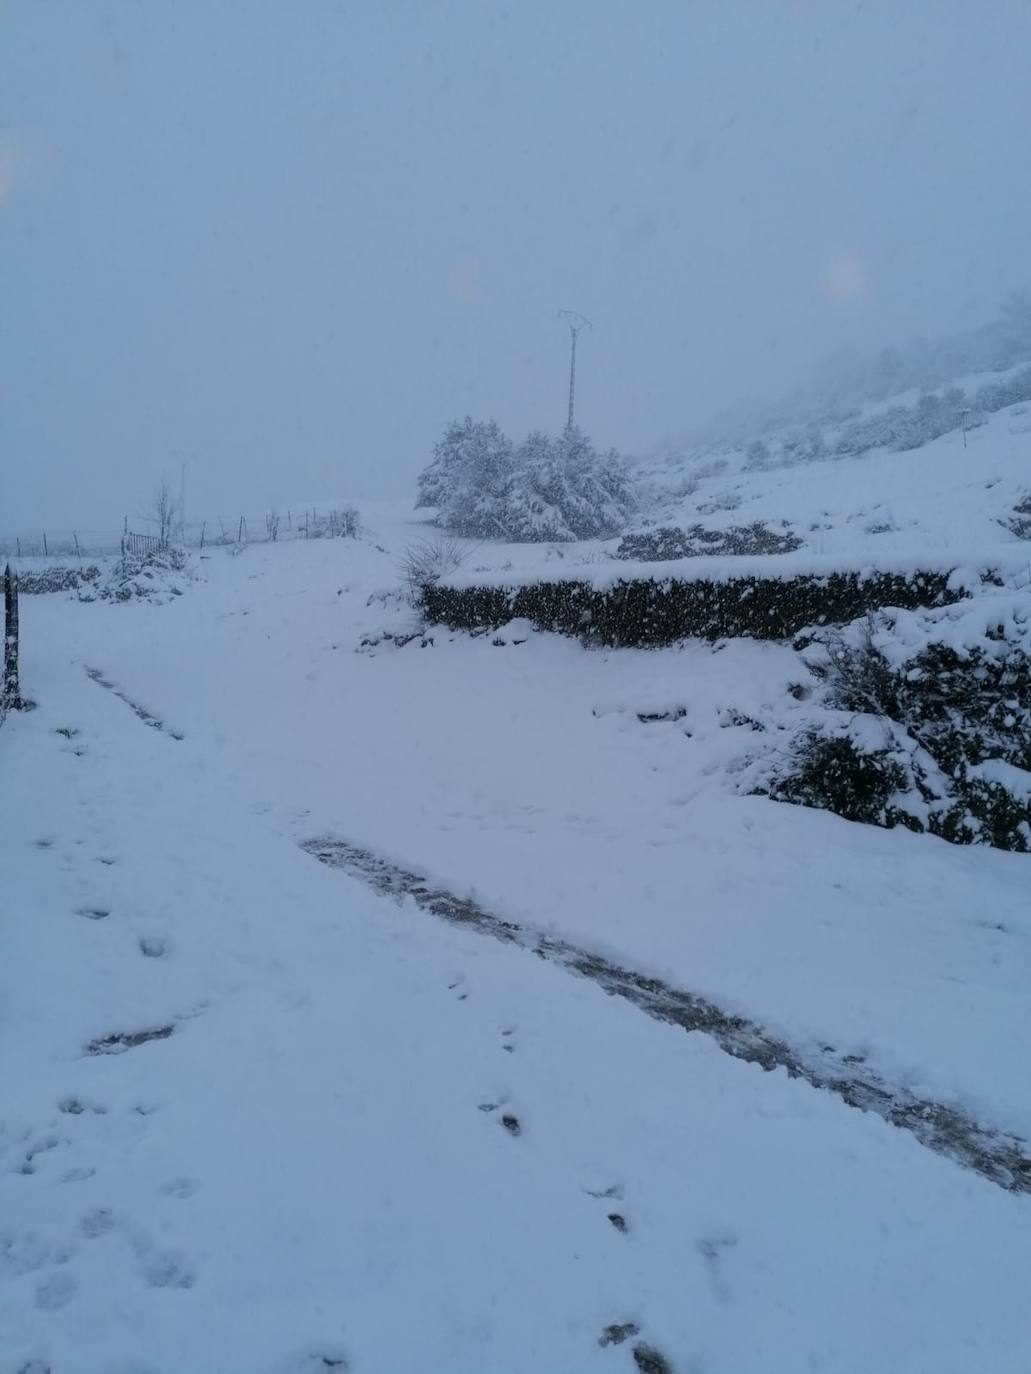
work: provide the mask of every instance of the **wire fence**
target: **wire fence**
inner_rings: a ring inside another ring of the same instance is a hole
[[[169,542],[176,547],[201,550],[213,546],[242,546],[250,544],[314,538],[357,537],[361,529],[360,513],[352,506],[327,508],[309,507],[300,510],[270,511],[258,516],[242,514],[228,521],[219,518],[192,522],[174,527]],[[130,555],[145,556],[160,548],[161,540],[157,533],[130,531],[127,519],[119,529],[42,529],[38,531],[0,536],[0,559],[23,560],[88,560]]]

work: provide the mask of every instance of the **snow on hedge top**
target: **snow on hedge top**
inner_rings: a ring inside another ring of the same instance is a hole
[[[779,555],[729,555],[717,557],[695,557],[663,562],[633,562],[609,558],[577,563],[570,559],[560,561],[506,561],[501,567],[465,566],[438,581],[441,586],[453,588],[511,588],[544,583],[577,582],[603,592],[630,581],[650,581],[662,585],[677,582],[753,580],[793,580],[800,577],[827,578],[835,574],[856,574],[863,581],[880,574],[895,574],[909,578],[933,572],[949,573],[949,587],[955,590],[977,587],[989,569],[1006,580],[1019,580],[1031,561],[1026,552],[1014,554],[998,547],[963,556],[923,551],[889,553],[877,559],[869,555],[861,559],[801,552]]]

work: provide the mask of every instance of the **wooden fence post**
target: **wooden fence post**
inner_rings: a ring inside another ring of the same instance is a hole
[[[23,703],[20,695],[18,658],[19,648],[18,585],[16,576],[8,563],[5,570],[4,581],[5,611],[4,670],[1,705],[4,711],[22,709]]]

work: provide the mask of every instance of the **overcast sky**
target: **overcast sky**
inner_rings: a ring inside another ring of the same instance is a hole
[[[530,427],[559,428],[565,419],[568,341],[555,312],[573,306],[595,322],[580,351],[577,416],[598,442],[637,451],[706,419],[741,395],[778,394],[842,342],[876,345],[988,319],[1009,287],[1031,283],[1031,2],[1014,0],[363,0],[0,0],[0,533],[40,526],[111,528],[142,507],[163,469],[175,480],[188,457],[188,514],[210,516],[335,496],[407,495],[441,428],[454,415],[494,416],[517,438]]]

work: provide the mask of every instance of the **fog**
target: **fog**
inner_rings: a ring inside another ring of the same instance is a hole
[[[160,473],[185,477],[188,514],[214,515],[322,498],[407,497],[439,431],[453,415],[493,416],[516,437],[535,426],[558,429],[565,419],[569,335],[556,312],[573,307],[593,320],[579,347],[577,417],[599,443],[641,453],[669,433],[700,425],[741,397],[772,397],[802,382],[827,352],[952,331],[990,317],[1007,290],[1031,282],[1027,135],[1031,124],[1031,7],[1023,0],[840,3],[836,0],[458,3],[225,0],[10,0],[0,4],[0,364],[0,533],[50,524],[111,529],[144,507]]]

